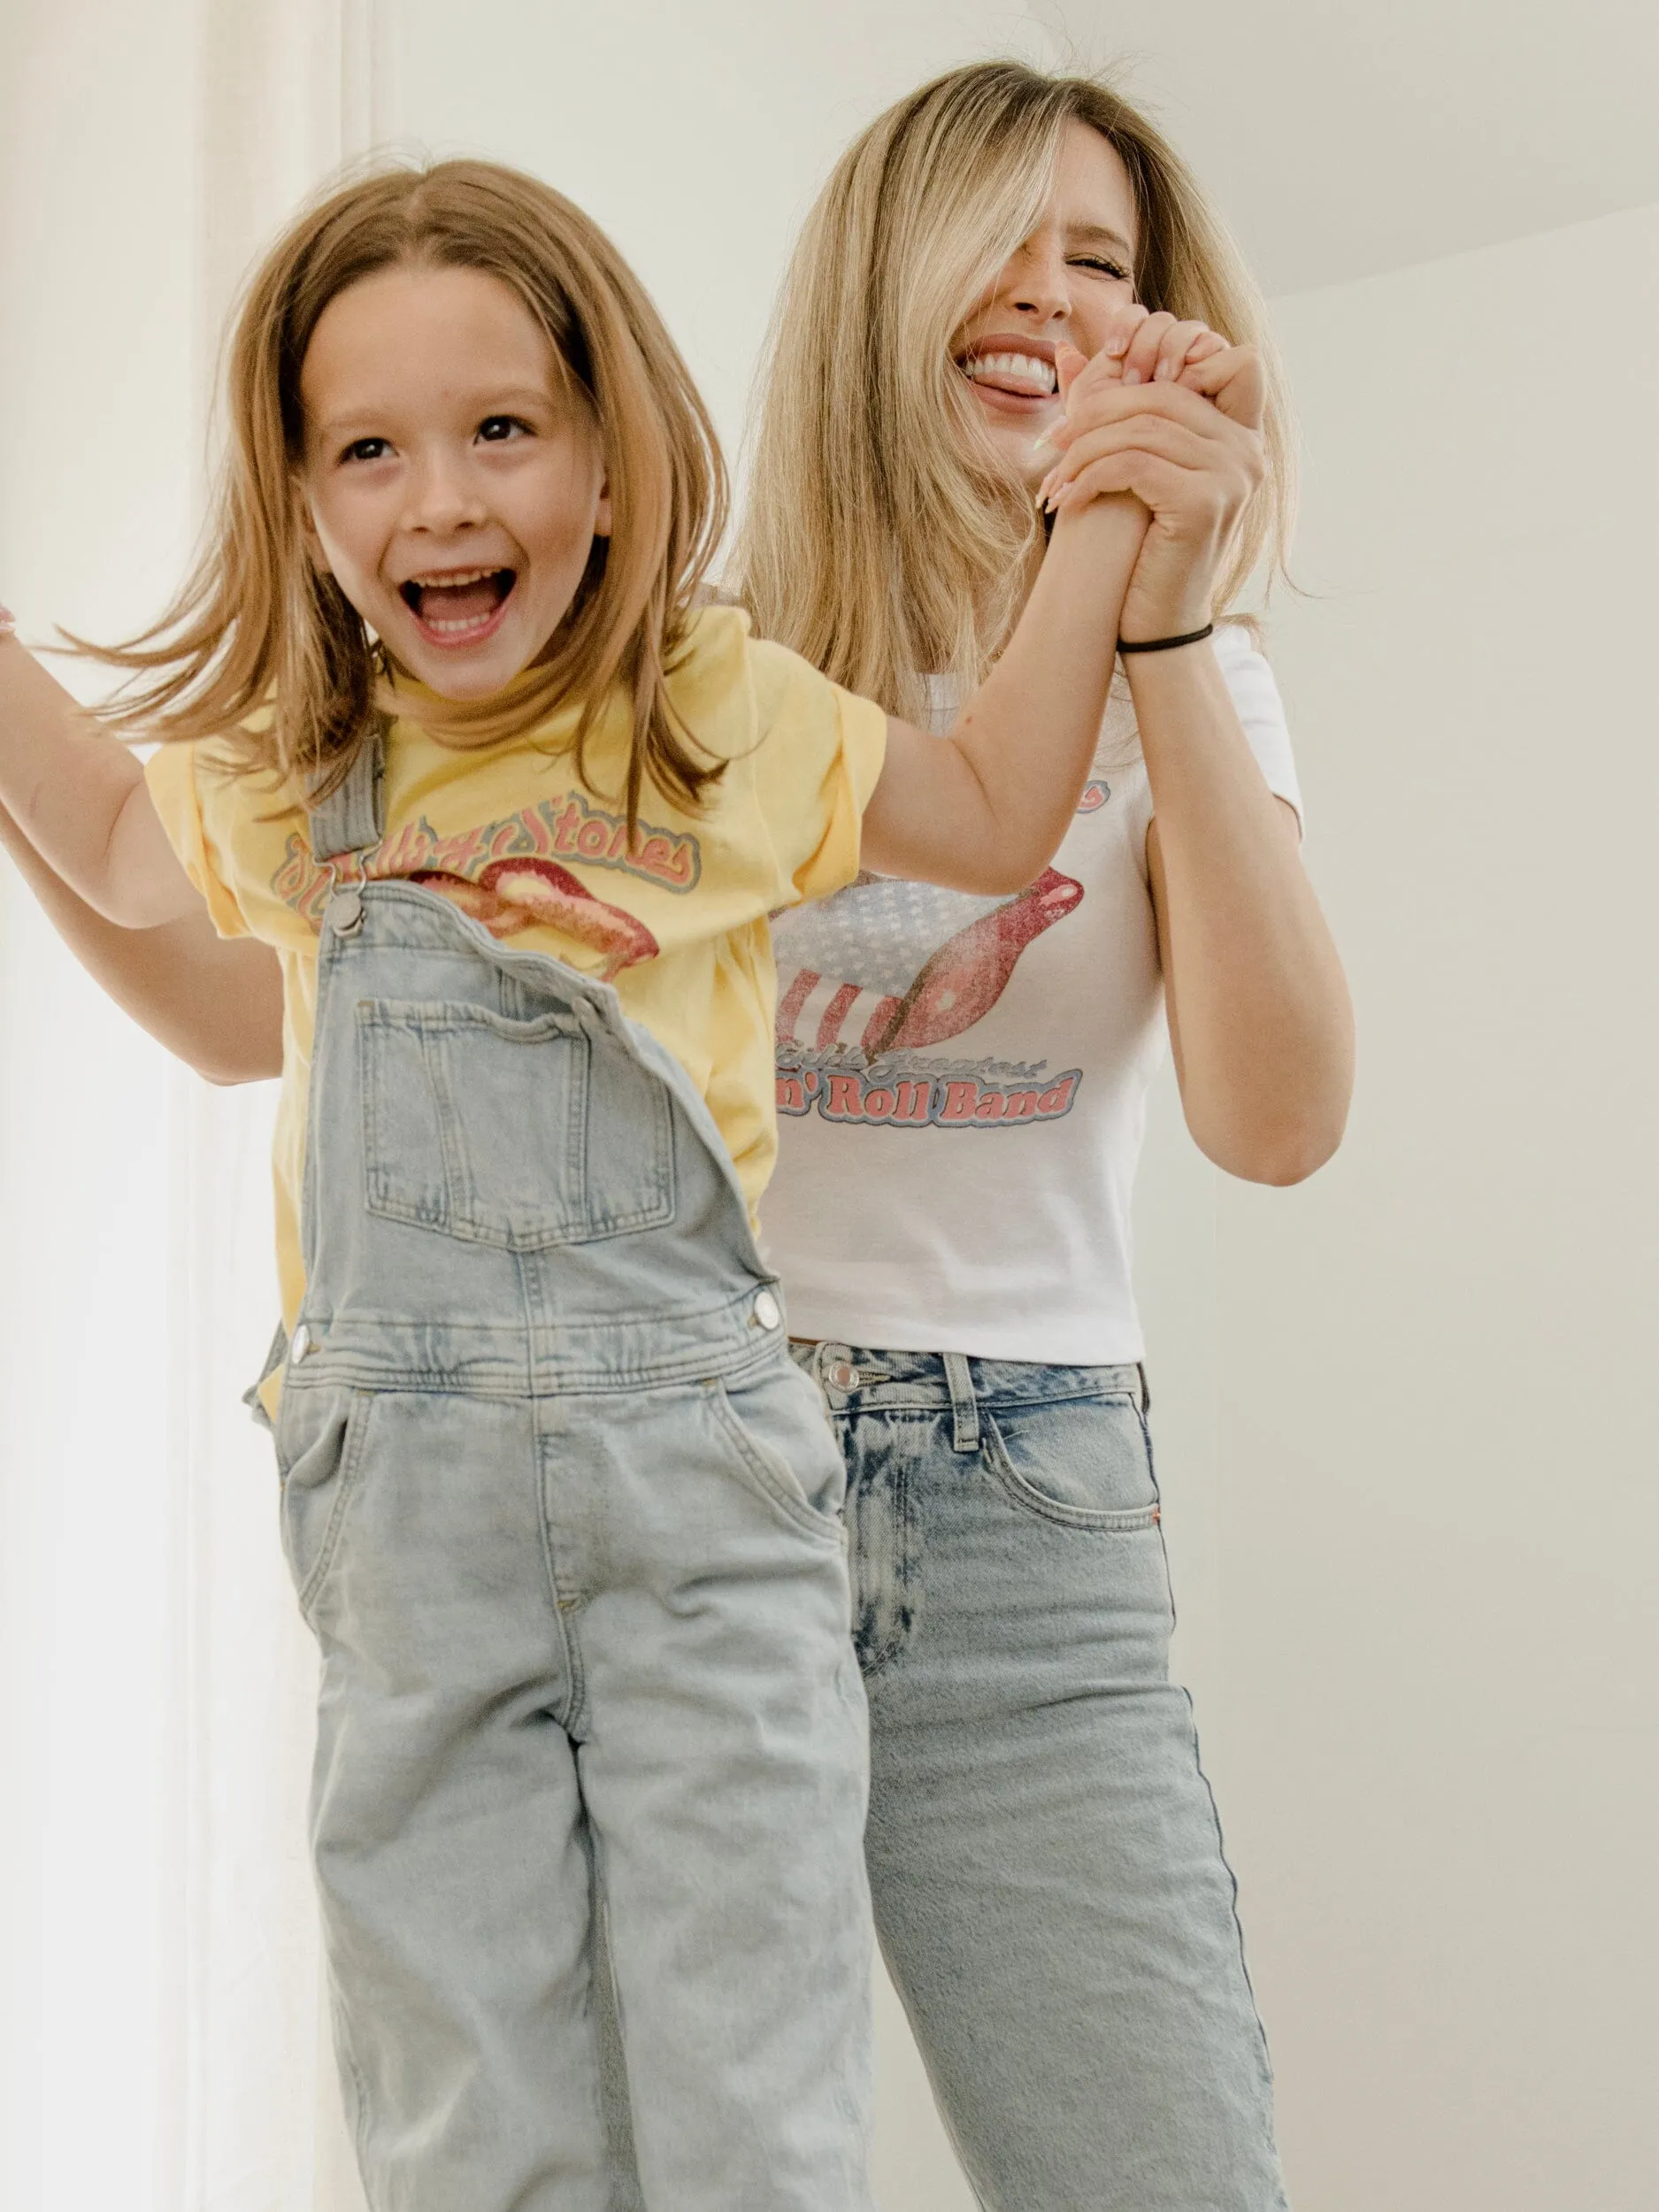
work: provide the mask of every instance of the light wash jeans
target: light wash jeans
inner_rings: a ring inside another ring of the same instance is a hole
[[[867,2212],[869,1902],[860,1845],[868,1779],[865,1708],[849,1644],[841,1470],[812,1386],[789,1358],[775,1286],[757,1256],[726,1152],[689,1079],[600,983],[499,944],[436,894],[401,881],[359,885],[348,864],[324,920],[303,1216],[308,1293],[288,1358],[277,1433],[286,1552],[323,1663],[311,1823],[343,2083],[373,2212],[604,2212],[610,2185],[591,1973],[595,1883],[608,1900],[610,1967],[640,2172],[649,2212]],[[353,854],[374,834],[374,789],[364,772],[312,823],[319,856]]]
[[[879,1938],[964,2166],[987,2212],[1282,2212],[1267,2054],[1244,1966],[1233,1891],[1186,1694],[1168,1679],[1171,1604],[1140,1371],[1133,1367],[1069,1368],[825,1344],[795,1348],[823,1388],[848,1469],[857,1646],[871,1704],[872,1780],[866,1850]]]

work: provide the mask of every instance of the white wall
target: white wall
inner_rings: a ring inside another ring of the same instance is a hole
[[[1174,1371],[1183,1451],[1164,1454],[1180,1559],[1190,1545],[1204,1617],[1187,1648],[1208,1754],[1241,1882],[1250,1957],[1277,2057],[1286,2164],[1302,2212],[1647,2211],[1659,2164],[1653,1968],[1659,1955],[1659,1646],[1652,1591],[1659,1526],[1654,1427],[1656,1076],[1652,962],[1659,749],[1653,668],[1659,444],[1651,371],[1659,336],[1659,207],[1279,303],[1311,462],[1297,568],[1320,597],[1286,606],[1272,633],[1310,802],[1310,860],[1349,962],[1363,1056],[1354,1125],[1336,1163],[1300,1191],[1258,1191],[1210,1177],[1161,1130],[1142,1200],[1156,1377]]]

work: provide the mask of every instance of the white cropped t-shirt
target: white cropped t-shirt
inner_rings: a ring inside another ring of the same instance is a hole
[[[1121,668],[1110,696],[1097,764],[1062,849],[1041,879],[1014,898],[977,896],[868,874],[822,902],[791,910],[775,921],[780,1157],[760,1212],[764,1248],[784,1281],[792,1334],[852,1344],[1069,1364],[1132,1363],[1144,1354],[1131,1278],[1131,1202],[1149,1084],[1168,1041],[1145,848],[1153,804]],[[1271,672],[1240,625],[1219,626],[1213,645],[1252,749],[1271,789],[1301,809],[1285,713]],[[952,709],[936,685],[934,722],[947,727]]]

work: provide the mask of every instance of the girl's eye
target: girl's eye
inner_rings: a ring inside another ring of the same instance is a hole
[[[1130,282],[1130,273],[1120,265],[1102,257],[1086,256],[1078,257],[1073,265],[1089,268],[1116,280]]]
[[[488,417],[480,424],[478,435],[484,442],[507,442],[516,434],[530,434],[529,426],[519,419],[503,415]]]
[[[367,437],[354,442],[345,449],[341,459],[345,462],[361,461],[371,462],[381,458],[389,449],[389,441],[380,437]]]

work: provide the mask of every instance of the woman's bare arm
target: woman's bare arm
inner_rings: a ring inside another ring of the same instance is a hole
[[[107,919],[69,887],[33,847],[10,813],[0,807],[0,840],[58,934],[88,973],[121,1008],[157,1041],[212,1083],[232,1085],[276,1076],[281,1069],[283,1002],[280,963],[272,949],[254,939],[221,940],[204,907],[179,919],[147,928],[128,928]]]
[[[1251,751],[1214,651],[1204,642],[1125,657],[1155,806],[1147,849],[1174,1056],[1187,1125],[1206,1156],[1234,1176],[1271,1185],[1299,1182],[1329,1158],[1342,1136],[1353,1082],[1353,1015],[1340,958],[1301,861],[1292,810],[1271,793]],[[1261,362],[1250,349],[1203,347],[1195,364],[1176,376],[1190,328],[1165,314],[1146,316],[1118,367],[1102,354],[1077,379],[1064,425],[1050,437],[1065,450],[1048,482],[1065,499],[1131,488],[1153,515],[1125,603],[1122,634],[1132,642],[1190,635],[1209,623],[1217,575],[1247,503],[1263,480]]]
[[[1354,1077],[1354,1018],[1340,961],[1300,856],[1294,810],[1271,793],[1253,757],[1213,650],[1205,643],[1127,663],[1156,811],[1148,836],[1148,874],[1156,918],[1171,1043],[1185,1116],[1196,1143],[1218,1166],[1249,1181],[1284,1185],[1304,1179],[1333,1154],[1343,1133]]]

